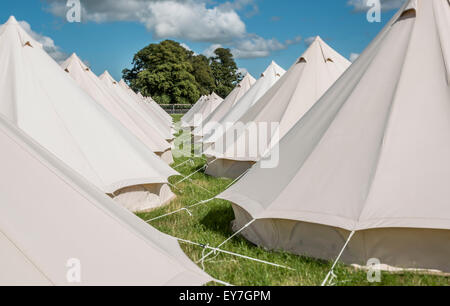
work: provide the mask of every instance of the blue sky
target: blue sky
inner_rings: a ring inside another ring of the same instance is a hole
[[[352,53],[360,54],[394,13],[403,0],[382,0],[383,10],[381,23],[369,23],[366,18],[365,0],[232,0],[226,1],[196,0],[82,0],[82,23],[68,23],[65,18],[67,0],[14,0],[0,3],[0,23],[5,22],[11,14],[21,21],[26,21],[36,38],[40,40],[55,59],[60,60],[74,51],[89,64],[94,72],[99,74],[108,69],[115,78],[120,78],[122,69],[131,66],[132,56],[140,49],[151,43],[166,39],[173,39],[183,43],[195,52],[208,54],[216,46],[230,47],[236,56],[239,67],[244,68],[257,77],[273,59],[286,70],[307,47],[307,38],[319,35],[336,50],[348,59]]]

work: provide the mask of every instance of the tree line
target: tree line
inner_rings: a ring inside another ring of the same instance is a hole
[[[213,56],[209,58],[203,55],[198,55],[183,47],[180,43],[170,40],[166,40],[156,44],[151,44],[136,53],[133,58],[132,69],[123,69],[123,77],[136,92],[140,92],[145,96],[150,96],[157,102],[161,104],[193,104],[203,95],[208,95],[214,91],[223,98],[229,94],[243,77],[238,71],[236,63],[230,50],[223,48],[216,49]]]

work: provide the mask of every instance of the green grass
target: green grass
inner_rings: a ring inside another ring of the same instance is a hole
[[[174,120],[174,122],[179,122],[184,115],[180,114],[176,114],[178,115],[172,115],[172,117]]]
[[[241,237],[236,237],[221,249],[291,267],[295,271],[274,267],[227,255],[210,256],[211,261],[205,262],[205,270],[213,277],[234,285],[253,286],[313,286],[320,285],[333,263],[298,256],[282,252],[269,252],[253,245]],[[193,217],[184,211],[174,215],[152,222],[151,225],[163,232],[175,237],[213,246],[217,246],[233,234],[230,226],[234,216],[230,203],[219,200],[215,200],[207,204],[192,209]],[[193,182],[187,181],[176,186],[180,190],[172,189],[178,196],[171,204],[148,213],[138,215],[145,221],[173,211],[211,198],[221,192],[230,184],[231,180],[214,178],[207,176],[202,171],[192,177]],[[396,274],[382,273],[382,283],[374,284],[368,283],[366,273],[343,265],[338,265],[335,272],[338,277],[336,285],[350,286],[373,285],[387,285],[402,286],[407,285],[418,286],[441,285],[450,285],[449,278],[432,275],[423,275],[412,273]],[[203,167],[206,162],[198,157],[193,164],[188,163],[176,169],[180,173],[187,175]],[[183,250],[194,261],[198,261],[202,256],[202,248],[181,243]],[[180,158],[175,161],[174,168],[189,159],[188,158]],[[182,179],[181,177],[170,178],[173,185]],[[198,184],[212,193],[210,193],[197,186]],[[176,120],[180,120],[181,116],[177,116]]]

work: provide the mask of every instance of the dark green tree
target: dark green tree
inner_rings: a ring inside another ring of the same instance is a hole
[[[216,93],[222,97],[226,97],[234,88],[238,82],[243,78],[238,72],[238,68],[230,49],[219,48],[214,51],[215,56],[210,59],[210,64],[215,81]]]
[[[193,67],[193,74],[197,82],[199,90],[201,95],[207,95],[214,91],[216,87],[215,84],[215,80],[213,75],[212,70],[209,64],[209,60],[206,56],[202,55],[192,55],[190,60]]]
[[[134,57],[133,62],[133,66],[132,70],[126,69],[123,72],[123,77],[135,91],[139,91],[145,95],[151,95],[158,103],[165,104],[189,104],[197,101],[200,96],[200,92],[197,82],[193,73],[194,69],[190,59],[193,53],[187,50],[178,43],[170,40],[166,40],[158,44],[151,44],[138,52]]]
[[[138,52],[133,59],[133,69],[123,69],[123,77],[134,91],[138,91],[145,95],[153,97],[160,104],[193,104],[199,99],[200,95],[207,95],[214,91],[222,97],[226,97],[233,89],[242,77],[237,71],[237,66],[229,49],[220,48],[215,51],[215,57],[208,58],[203,55],[197,55],[176,42],[169,39],[157,44],[151,44]]]

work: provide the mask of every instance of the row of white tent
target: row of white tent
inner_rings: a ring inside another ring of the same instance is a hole
[[[190,128],[198,139],[208,144],[205,151],[210,159],[209,172],[233,177],[251,167],[249,173],[218,197],[232,202],[236,217],[234,228],[237,232],[248,225],[242,233],[252,242],[269,249],[279,249],[323,259],[334,259],[343,246],[342,261],[365,265],[369,258],[376,258],[393,267],[433,269],[449,272],[450,196],[450,2],[445,0],[409,0],[354,64],[344,72],[349,63],[318,38],[286,74],[273,63],[257,82],[248,75],[233,94],[223,101],[215,95],[205,98],[190,115],[195,117],[182,125]],[[2,148],[0,183],[0,270],[0,284],[68,284],[66,263],[73,259],[79,260],[84,271],[81,284],[148,284],[198,285],[212,280],[185,256],[174,239],[155,231],[105,195],[116,198],[133,210],[137,198],[153,199],[162,190],[171,175],[178,175],[162,160],[164,144],[173,138],[170,119],[130,90],[123,82],[115,82],[107,72],[101,78],[102,93],[107,88],[108,103],[87,90],[77,76],[81,71],[90,72],[74,55],[71,60],[81,67],[77,74],[75,65],[61,69],[21,27],[13,17],[0,28],[0,141]],[[280,122],[279,129],[267,137],[280,136],[278,167],[262,168],[260,156],[243,158],[225,150],[218,152],[217,140],[223,139],[224,135],[214,135],[195,119],[196,112],[203,112],[214,124],[229,116],[239,121]],[[274,79],[272,86],[259,85],[269,75]],[[248,86],[245,93],[236,92]],[[148,110],[135,109],[136,104]],[[238,114],[237,106],[246,112]]]
[[[60,67],[12,16],[0,29],[0,140],[2,155],[0,162],[0,285],[202,285],[212,280],[183,253],[176,240],[153,229],[122,206],[132,211],[146,210],[170,200],[174,196],[168,185],[168,177],[179,174],[167,164],[172,162],[170,143],[173,139],[171,118],[149,100],[137,95],[122,82],[116,82],[106,71],[99,79],[75,54]]]
[[[194,126],[195,130],[193,132],[194,138],[196,142],[202,140],[203,136],[207,131],[208,127],[208,123],[213,122],[217,122],[227,114],[240,100],[251,87],[255,84],[256,80],[249,74],[247,74],[231,93],[219,104],[210,112],[206,114],[202,113],[202,118],[206,118],[201,122],[201,126]]]
[[[123,88],[106,72],[99,78],[74,55],[63,64],[63,69],[56,64],[33,38],[24,31],[15,19],[11,18],[0,30],[2,69],[0,80],[2,102],[0,106],[0,110],[3,115],[52,153],[104,192],[132,211],[144,211],[166,203],[174,197],[168,185],[168,177],[179,174],[167,165],[173,161],[169,141],[173,140],[171,122],[161,116],[129,89]]]
[[[248,73],[238,85],[224,101],[216,106],[215,110],[206,114],[201,111],[200,105],[204,105],[206,100],[202,98],[182,120],[184,125],[193,129],[194,140],[198,143],[202,143],[205,155],[209,158],[209,163],[206,173],[212,176],[221,177],[238,178],[256,163],[269,149],[278,144],[279,140],[285,136],[300,118],[310,110],[318,100],[341,75],[350,66],[350,62],[325,43],[320,37],[316,37],[312,44],[287,72],[273,61],[257,81]],[[275,128],[264,130],[259,123],[278,123]],[[258,147],[256,154],[251,154],[253,145]],[[262,136],[265,141],[259,141]],[[256,126],[258,130],[251,130]]]
[[[222,103],[225,100],[219,96],[214,92],[211,94],[206,96],[202,96],[198,101],[189,111],[189,112],[184,115],[182,119],[182,123],[181,127],[184,129],[192,130],[198,127],[203,123],[201,119],[208,116],[218,108]]]
[[[212,280],[192,262],[184,254],[175,239],[160,233],[117,204],[90,183],[73,171],[2,116],[0,116],[0,142],[2,150],[0,181],[0,285],[120,285],[124,286],[137,285],[141,286],[160,285],[201,285]],[[70,269],[79,267],[79,280],[76,272],[72,276]]]
[[[158,123],[153,119],[160,117],[155,115],[154,111],[145,112],[143,107],[144,103],[140,103],[132,100],[132,95],[126,95],[125,91],[131,91],[122,81],[117,83],[107,71],[99,78],[74,54],[60,66],[77,82],[77,84],[83,89],[97,102],[101,104],[108,111],[125,126],[155,153],[169,164],[173,163],[173,159],[171,153],[171,146],[169,142],[173,137],[170,132],[170,125]]]
[[[318,38],[285,75],[239,117],[232,114],[231,125],[236,122],[273,121],[280,123],[278,134],[281,140],[276,148],[272,145],[262,160],[260,155],[255,158],[235,156],[233,151],[217,151],[217,143],[225,138],[224,134],[209,137],[199,133],[207,144],[205,152],[212,162],[207,170],[211,175],[236,177],[251,168],[242,179],[218,197],[232,202],[236,217],[233,228],[238,231],[250,224],[242,233],[252,242],[268,249],[282,249],[298,254],[324,259],[335,259],[342,248],[342,260],[349,264],[365,265],[371,257],[379,260],[387,267],[435,270],[450,272],[450,175],[450,2],[446,0],[409,0],[405,4],[348,70],[349,63]],[[279,162],[276,167],[264,168],[261,164],[279,153]],[[248,145],[248,140],[239,142],[240,146]]]

